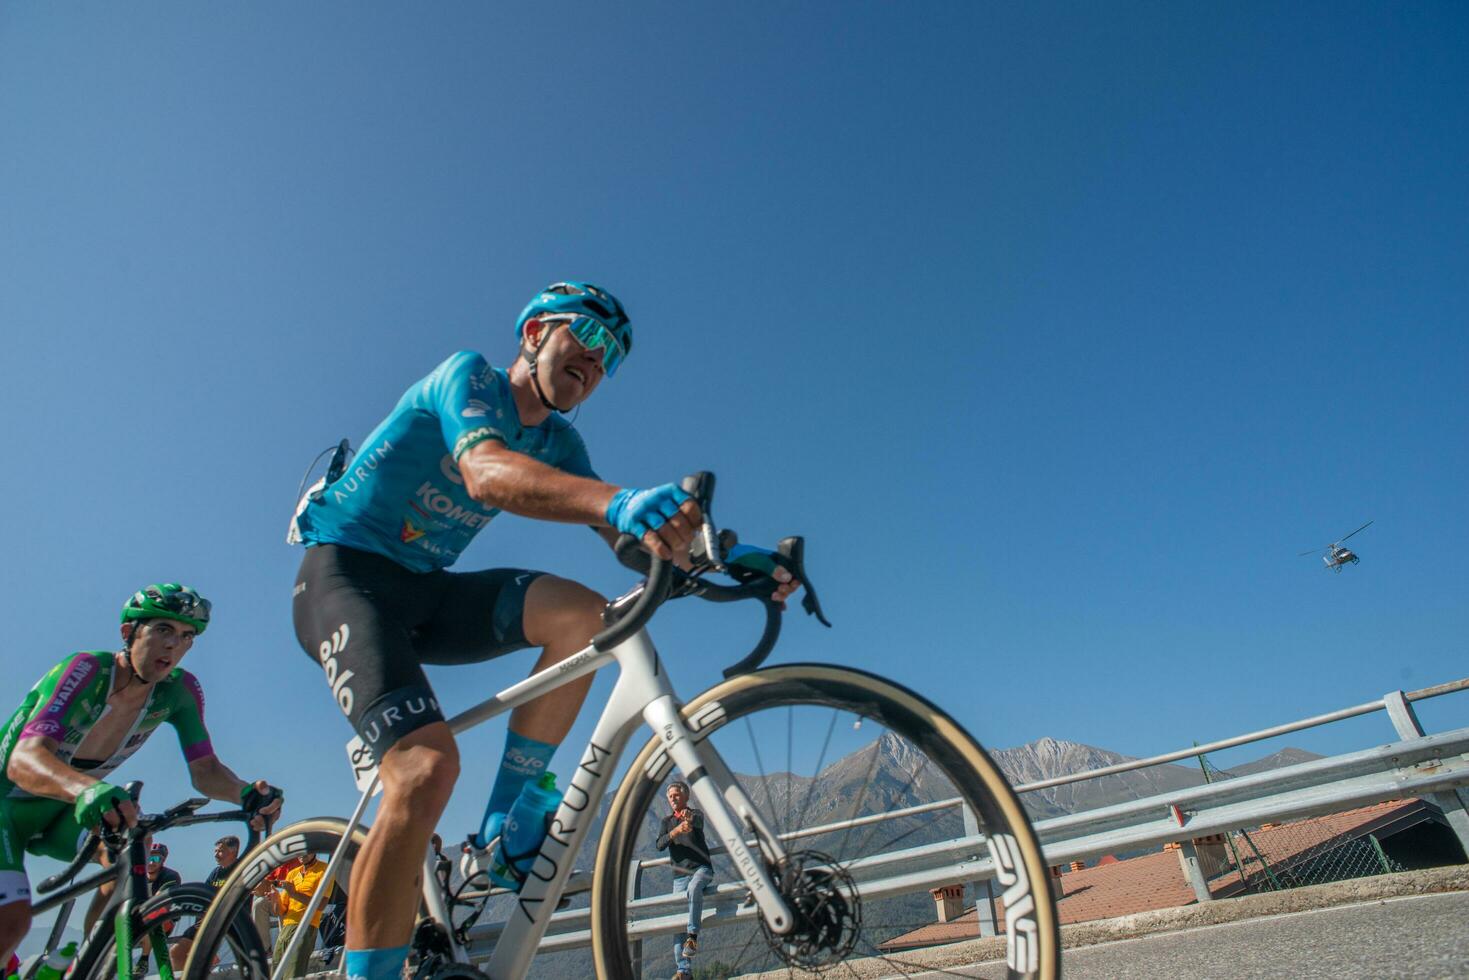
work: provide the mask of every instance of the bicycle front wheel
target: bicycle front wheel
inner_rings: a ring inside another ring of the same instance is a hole
[[[807,975],[868,958],[885,975],[932,971],[911,953],[918,946],[980,936],[977,915],[993,912],[1005,945],[1004,977],[1052,979],[1060,976],[1059,929],[1042,853],[1026,815],[1004,776],[978,743],[940,708],[898,684],[868,673],[825,665],[799,664],[766,669],[732,679],[699,695],[681,711],[694,739],[713,747],[760,818],[745,818],[746,841],[759,842],[761,823],[778,838],[783,858],[774,861],[769,846],[754,849],[796,920],[791,930],[778,935],[763,921],[739,872],[715,853],[715,881],[705,892],[701,925],[693,948],[683,946],[694,904],[654,845],[669,809],[662,797],[676,774],[659,738],[652,739],[634,761],[610,808],[596,863],[592,913],[593,954],[603,980],[669,975],[690,967],[713,977],[778,970],[780,975]],[[993,878],[996,884],[978,889],[978,910],[953,923],[936,924],[936,902],[961,902],[966,882]]]

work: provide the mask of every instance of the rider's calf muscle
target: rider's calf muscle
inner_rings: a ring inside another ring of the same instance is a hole
[[[9,956],[17,950],[30,928],[31,919],[28,904],[23,901],[0,906],[0,960],[8,960]]]

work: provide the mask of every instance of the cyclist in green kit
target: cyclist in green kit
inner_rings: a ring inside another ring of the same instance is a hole
[[[0,960],[16,948],[30,927],[30,889],[23,862],[25,851],[69,862],[88,831],[102,824],[112,829],[135,824],[139,808],[122,788],[103,779],[129,758],[164,722],[174,726],[196,790],[205,796],[255,809],[267,817],[279,811],[281,793],[263,780],[246,784],[216,756],[203,720],[203,692],[195,676],[177,666],[210,621],[210,603],[189,587],[171,583],[146,586],[127,600],[121,614],[122,651],[87,651],[70,655],[48,671],[30,690],[0,732]]]

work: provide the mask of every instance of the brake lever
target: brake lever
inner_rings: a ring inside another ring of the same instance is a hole
[[[792,536],[781,540],[777,546],[776,553],[787,559],[791,566],[788,570],[803,584],[802,608],[809,615],[814,615],[822,625],[828,628],[832,626],[824,614],[816,592],[804,567],[804,538],[800,536]]]

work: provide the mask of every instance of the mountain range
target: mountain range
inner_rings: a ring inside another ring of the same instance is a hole
[[[1206,781],[1199,765],[1166,764],[1028,792],[1021,797],[1033,820],[1063,815],[1201,785]],[[1134,761],[1131,757],[1079,743],[1046,737],[1016,748],[998,750],[990,753],[1012,784],[1017,786]],[[1301,749],[1288,748],[1228,770],[1210,770],[1216,778],[1231,778],[1300,763],[1321,757]]]

